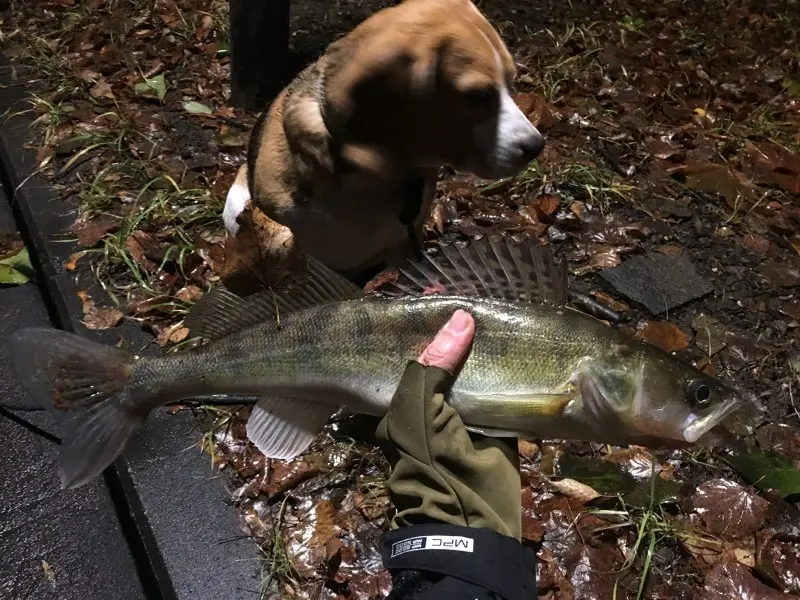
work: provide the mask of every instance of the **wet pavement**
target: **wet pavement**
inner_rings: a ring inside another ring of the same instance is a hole
[[[55,422],[46,414],[38,411],[28,395],[18,384],[11,368],[7,339],[16,330],[23,327],[52,327],[40,290],[34,282],[0,289],[0,405],[26,410],[0,409],[0,435],[4,448],[0,461],[0,597],[12,600],[25,598],[65,600],[91,598],[138,600],[147,598],[108,488],[102,479],[70,492],[60,490],[57,472],[57,443]],[[0,200],[0,233],[16,231],[7,196],[2,189]]]

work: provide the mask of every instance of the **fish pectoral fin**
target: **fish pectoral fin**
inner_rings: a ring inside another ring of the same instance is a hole
[[[511,411],[515,414],[526,415],[561,416],[565,408],[573,397],[575,393],[560,393],[556,394],[501,394],[481,395],[476,398],[482,403],[504,403],[504,410]]]
[[[488,437],[508,438],[513,437],[520,437],[518,432],[487,427],[478,427],[465,425],[465,428],[470,432],[482,435]]]
[[[285,460],[293,458],[305,451],[336,411],[331,406],[309,401],[278,397],[261,397],[253,408],[246,427],[247,436],[266,457]]]

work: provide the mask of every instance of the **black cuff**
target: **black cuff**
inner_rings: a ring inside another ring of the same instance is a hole
[[[505,600],[529,600],[536,597],[536,552],[516,540],[486,528],[474,528],[437,523],[404,527],[384,534],[382,555],[384,567],[390,571],[415,569],[446,575],[478,586],[496,594]]]

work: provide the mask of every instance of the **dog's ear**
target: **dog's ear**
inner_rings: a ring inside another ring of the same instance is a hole
[[[332,135],[346,139],[351,133],[360,136],[361,132],[375,127],[374,118],[392,118],[385,113],[393,103],[400,103],[432,94],[435,90],[438,65],[438,52],[419,43],[415,44],[407,33],[386,31],[372,36],[370,40],[358,45],[354,51],[336,66],[331,65],[326,72],[324,96],[326,122]]]

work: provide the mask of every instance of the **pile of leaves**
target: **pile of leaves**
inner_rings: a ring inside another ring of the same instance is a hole
[[[525,539],[542,544],[539,578],[542,597],[554,600],[625,598],[800,598],[800,534],[797,530],[800,456],[800,133],[800,14],[791,3],[774,0],[692,3],[681,0],[570,3],[487,0],[479,5],[500,30],[518,62],[515,101],[548,138],[545,153],[515,178],[491,182],[443,169],[426,239],[496,233],[532,235],[548,242],[569,262],[574,288],[614,308],[623,318],[616,326],[634,337],[659,346],[752,393],[767,411],[741,454],[701,451],[664,453],[548,440],[522,441]],[[4,48],[33,92],[30,106],[41,134],[36,143],[39,168],[78,215],[70,236],[83,248],[65,267],[93,271],[114,302],[102,307],[83,292],[85,320],[89,327],[110,328],[132,319],[153,332],[155,342],[169,350],[182,348],[189,332],[181,325],[188,308],[225,274],[226,246],[220,214],[256,115],[230,106],[227,0],[31,0],[17,3],[0,27]],[[392,511],[386,492],[386,465],[369,440],[370,426],[355,429],[351,418],[333,423],[305,455],[286,462],[265,460],[246,439],[243,427],[249,408],[219,410],[218,424],[198,443],[230,477],[244,528],[265,549],[264,594],[275,598],[377,598],[389,588],[375,545]],[[296,53],[312,55],[388,1],[292,2],[292,45]],[[653,308],[637,287],[621,286],[617,268],[645,256],[668,257],[664,264],[691,265],[696,277],[684,286],[691,299],[665,310]],[[0,257],[3,265],[22,248],[8,245]]]

